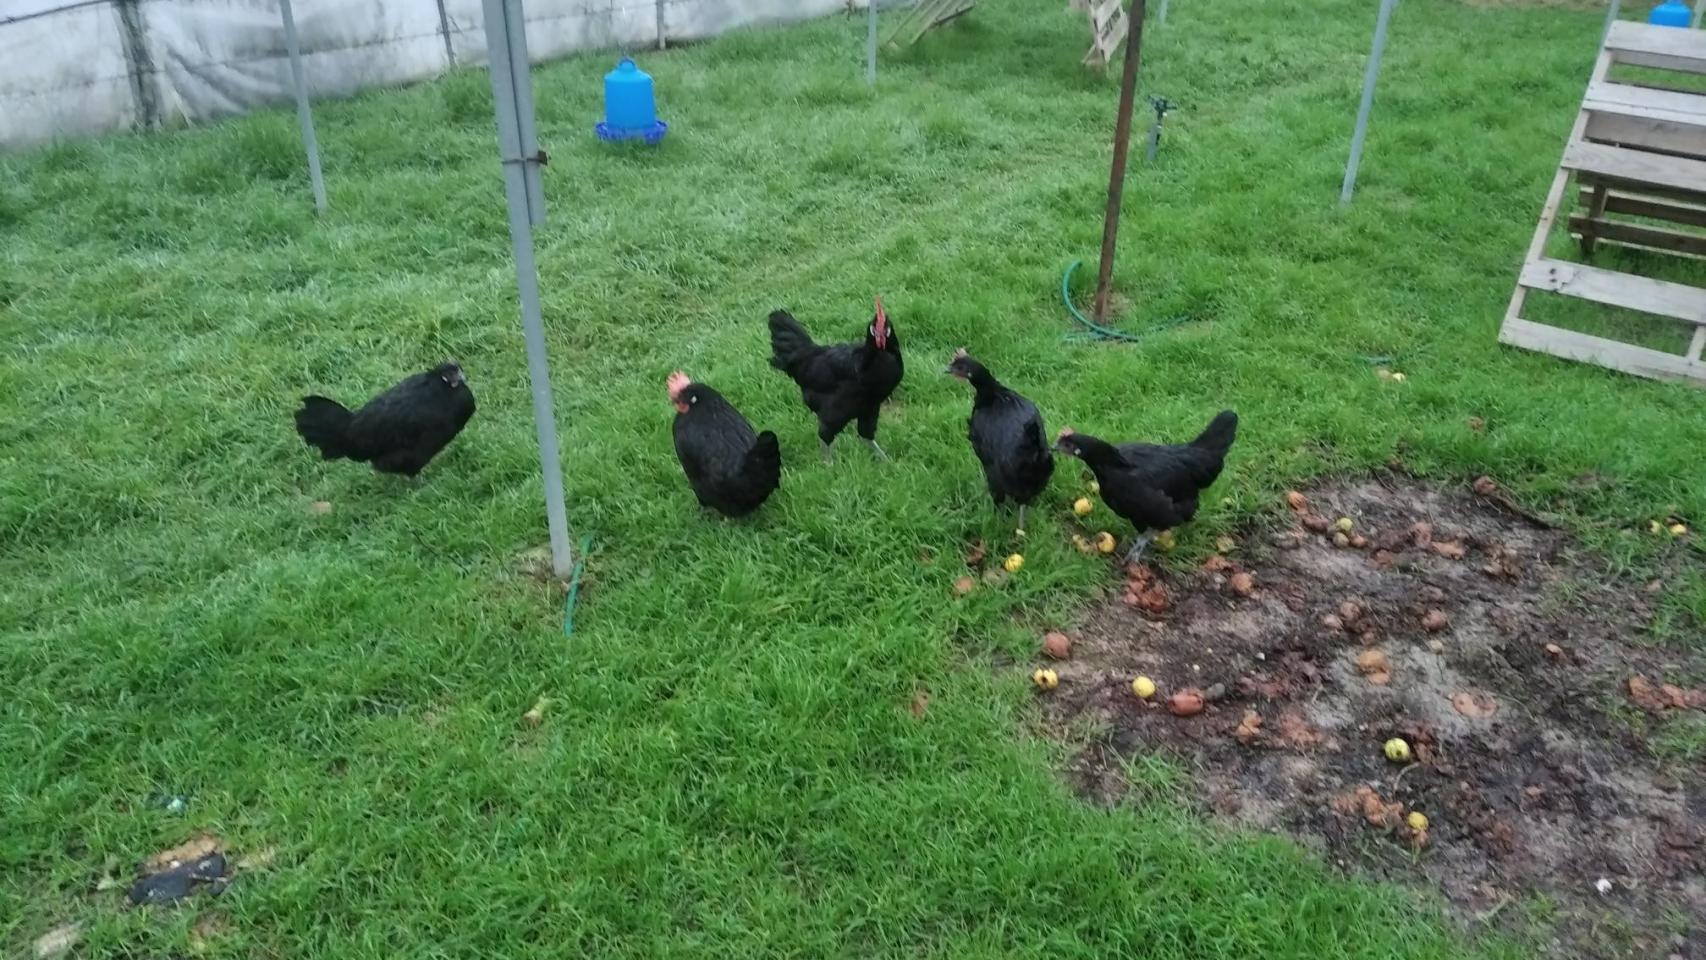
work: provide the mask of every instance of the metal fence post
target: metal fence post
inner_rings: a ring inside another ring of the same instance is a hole
[[[301,59],[300,46],[290,0],[279,0],[300,124],[309,167],[312,190],[317,211],[324,214],[328,205],[321,167],[319,152]]]
[[[561,466],[531,227],[544,222],[544,207],[539,168],[543,161],[534,131],[533,103],[521,0],[483,0],[489,64],[495,102],[499,151],[503,172],[545,498],[553,571],[559,578],[568,576],[574,565],[568,529]]]
[[[1353,194],[1361,156],[1365,141],[1380,64],[1386,39],[1391,12],[1396,0],[1381,0],[1375,30],[1372,47],[1368,62],[1349,156],[1342,185],[1340,200],[1341,205],[1349,204]]]

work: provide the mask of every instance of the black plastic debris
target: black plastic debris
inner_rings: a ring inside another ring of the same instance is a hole
[[[137,905],[170,903],[203,893],[214,895],[221,893],[229,883],[228,864],[223,854],[215,852],[196,859],[179,863],[139,879],[133,884],[128,893],[130,904]]]

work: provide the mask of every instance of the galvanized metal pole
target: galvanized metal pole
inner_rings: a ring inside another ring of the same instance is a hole
[[[1606,19],[1602,31],[1600,42],[1600,46],[1603,47],[1608,37],[1612,25],[1618,18],[1621,0],[1610,0]],[[1698,14],[1695,21],[1698,23]]]
[[[867,56],[866,73],[867,85],[874,85],[876,79],[878,47],[878,21],[877,0],[868,0],[867,35],[866,52]]]
[[[1351,201],[1365,141],[1380,64],[1386,40],[1391,12],[1397,0],[1381,0],[1377,18],[1373,42],[1367,66],[1350,152],[1341,189],[1340,204],[1347,205]]]
[[[665,0],[656,0],[656,42],[658,50],[664,50],[666,46]]]
[[[1146,10],[1145,0],[1134,0],[1127,21],[1127,46],[1122,75],[1120,97],[1117,111],[1103,241],[1093,311],[1094,320],[1099,324],[1105,321],[1115,254],[1129,145],[1132,113],[1138,73],[1143,23]]]
[[[538,168],[543,161],[534,138],[529,64],[525,44],[525,29],[520,0],[483,0],[489,63],[496,109],[499,149],[504,179],[544,489],[553,571],[559,577],[567,577],[573,568],[554,411],[532,238],[532,226],[543,222],[544,208]]]
[[[1167,17],[1169,4],[1169,0],[1161,0],[1158,12],[1158,25],[1165,24]]]
[[[298,115],[308,162],[312,189],[317,211],[323,213],[327,210],[328,204],[322,173],[319,152],[301,59],[300,46],[290,0],[279,0],[284,31],[297,104]]]
[[[441,34],[447,59],[447,64],[450,69],[454,69],[457,65],[450,22],[444,0],[436,0]]]
[[[1694,29],[1699,29],[1702,21],[1703,14],[1706,14],[1706,0],[1696,0],[1694,7],[1691,27]]]

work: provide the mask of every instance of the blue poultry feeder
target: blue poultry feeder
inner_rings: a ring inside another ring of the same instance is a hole
[[[1690,8],[1679,0],[1667,0],[1657,6],[1649,13],[1648,22],[1654,25],[1687,28],[1691,26],[1692,14]]]
[[[667,133],[668,125],[657,118],[652,77],[639,69],[631,58],[624,57],[604,79],[606,118],[595,127],[598,138],[606,142],[640,140],[649,145],[657,145]]]

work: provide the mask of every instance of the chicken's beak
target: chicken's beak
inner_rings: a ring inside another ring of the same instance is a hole
[[[875,331],[874,336],[876,344],[879,349],[886,349],[889,332],[888,323],[880,296],[875,296]]]

